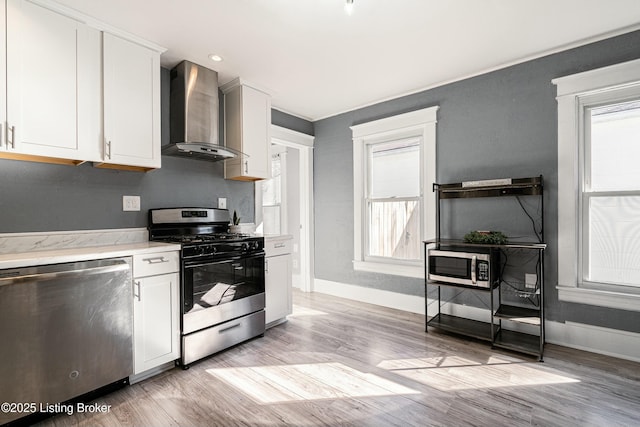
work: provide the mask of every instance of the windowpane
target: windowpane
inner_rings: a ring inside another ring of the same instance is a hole
[[[420,195],[420,140],[416,138],[407,140],[376,144],[370,146],[370,186],[369,190],[370,198],[411,197],[416,197]]]
[[[594,108],[590,109],[591,131],[591,191],[640,190],[640,168],[638,164],[640,160],[640,101],[625,103]]]
[[[420,211],[418,199],[408,201],[373,201],[369,203],[369,256],[388,257],[406,260],[420,260]]]
[[[268,206],[279,205],[281,202],[281,158],[278,156],[272,158],[271,166],[272,172],[272,178],[262,182],[263,199],[263,206]]]
[[[277,235],[281,234],[281,206],[278,205],[274,206],[263,206],[263,230],[264,234],[272,234]]]
[[[589,202],[589,268],[586,279],[594,282],[609,283],[640,287],[640,196],[621,196],[619,197],[590,197]]]

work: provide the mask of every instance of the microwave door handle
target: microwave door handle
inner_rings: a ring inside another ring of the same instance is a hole
[[[475,285],[477,281],[476,278],[476,266],[477,258],[474,254],[471,259],[471,283]]]

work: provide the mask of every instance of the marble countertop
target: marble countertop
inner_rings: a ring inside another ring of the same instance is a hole
[[[40,265],[53,264],[119,257],[158,252],[180,250],[180,245],[158,242],[143,242],[81,247],[73,247],[57,249],[0,254],[0,269],[6,269]]]

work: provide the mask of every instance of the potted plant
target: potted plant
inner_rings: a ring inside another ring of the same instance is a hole
[[[230,233],[240,233],[241,231],[240,221],[241,219],[237,214],[237,213],[235,209],[233,213],[232,223],[229,228]]]

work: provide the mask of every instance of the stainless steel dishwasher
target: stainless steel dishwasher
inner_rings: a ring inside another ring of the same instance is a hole
[[[4,270],[0,271],[0,403],[33,404],[29,407],[15,405],[16,412],[0,412],[0,424],[29,415],[35,406],[39,411],[41,405],[61,403],[118,381],[125,380],[133,371],[132,342],[132,311],[131,258],[109,259]]]

